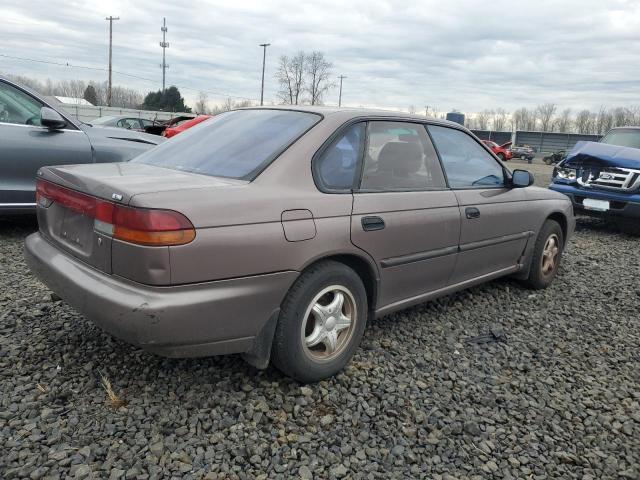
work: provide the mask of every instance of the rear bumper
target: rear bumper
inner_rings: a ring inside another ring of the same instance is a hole
[[[284,296],[297,276],[297,272],[290,271],[196,284],[164,287],[155,287],[139,284],[114,275],[105,274],[75,259],[53,246],[37,232],[27,237],[25,244],[25,258],[30,269],[51,289],[99,327],[119,338],[157,354],[172,357],[192,357],[247,352],[253,347],[255,338],[272,314],[277,311]]]
[[[588,190],[580,189],[568,184],[552,183],[549,187],[550,189],[567,195],[571,200],[575,211],[585,214],[603,217],[618,217],[636,219],[640,219],[640,194],[623,194],[598,190]],[[610,201],[611,209],[605,212],[596,211],[585,209],[582,202],[587,198]]]

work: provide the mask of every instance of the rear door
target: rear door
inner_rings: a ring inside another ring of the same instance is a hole
[[[446,286],[455,265],[460,227],[460,215],[455,194],[446,188],[444,176],[435,151],[423,125],[409,122],[372,121],[368,123],[367,140],[359,188],[354,192],[351,228],[352,243],[366,251],[376,261],[380,275],[378,307],[390,305]]]
[[[441,126],[429,125],[428,130],[436,147],[446,173],[449,185],[457,198],[460,206],[461,226],[458,258],[451,282],[455,284],[513,267],[517,265],[534,230],[534,216],[528,215],[525,189],[509,187],[506,173],[502,165],[470,135],[462,130]]]
[[[6,82],[0,81],[0,208],[24,207],[35,206],[35,180],[37,170],[43,166],[92,162],[92,158],[90,142],[84,132],[72,125],[60,130],[53,130],[40,126],[40,109],[45,105],[36,98]]]

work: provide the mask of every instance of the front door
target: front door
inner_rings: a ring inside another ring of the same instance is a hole
[[[371,121],[368,125],[368,131],[362,175],[359,187],[354,193],[351,227],[352,242],[376,260],[380,276],[378,307],[389,306],[446,286],[455,266],[460,232],[460,215],[456,195],[447,188],[436,153],[422,124],[401,122]]]
[[[477,140],[464,131],[442,126],[429,125],[428,129],[440,156],[450,187],[456,195],[460,206],[461,226],[458,260],[450,283],[456,284],[515,267],[521,258],[525,248],[533,233],[534,219],[526,214],[526,194],[524,189],[509,187],[504,168]]]
[[[35,206],[35,179],[37,170],[43,166],[82,163],[90,163],[92,156],[90,143],[85,133],[72,125],[60,130],[53,130],[40,126],[40,110],[44,105],[31,95],[7,83],[0,81],[0,208]]]

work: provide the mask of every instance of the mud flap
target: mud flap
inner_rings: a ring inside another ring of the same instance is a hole
[[[522,253],[518,261],[518,265],[520,266],[520,270],[511,276],[518,279],[524,279],[528,278],[531,267],[531,257],[536,244],[535,232],[530,232],[525,245]]]
[[[272,314],[255,338],[251,349],[241,355],[246,362],[258,369],[266,369],[270,360],[271,348],[280,312],[280,308],[272,313]]]

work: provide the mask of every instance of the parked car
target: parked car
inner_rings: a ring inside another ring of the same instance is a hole
[[[576,210],[591,215],[622,219],[640,220],[640,127],[622,127],[612,129],[598,142],[580,141],[555,168],[550,189],[566,194],[570,198]]]
[[[505,275],[515,275],[533,288],[549,287],[556,274],[563,249],[575,226],[571,204],[566,196],[532,185],[533,177],[525,170],[510,171],[470,132],[458,124],[403,113],[314,107],[244,109],[220,114],[127,163],[42,167],[38,184],[38,232],[26,238],[26,257],[31,270],[55,292],[106,331],[157,354],[176,357],[242,353],[249,363],[263,369],[271,360],[284,373],[303,382],[318,381],[343,369],[360,343],[368,317],[383,315]]]
[[[163,133],[166,129],[178,124],[178,123],[196,118],[194,115],[180,115],[167,120],[160,120],[154,119],[153,124],[145,127],[145,132],[156,135],[163,135]]]
[[[512,159],[512,153],[509,148],[512,142],[508,142],[504,144],[500,145],[490,140],[482,140],[482,142],[494,152],[498,157],[502,161],[506,161]]]
[[[165,140],[142,133],[119,129],[94,127],[78,122],[64,112],[56,109],[33,91],[0,77],[0,214],[35,212],[35,187],[37,170],[44,165],[114,162],[127,160]]]
[[[548,165],[557,164],[559,163],[566,158],[566,151],[564,150],[559,150],[555,152],[553,152],[553,153],[543,157],[543,162]]]
[[[201,115],[194,118],[186,120],[176,123],[176,124],[165,129],[162,134],[164,137],[169,138],[174,136],[210,118],[210,115]]]
[[[514,158],[527,159],[530,164],[534,157],[536,152],[534,148],[530,146],[526,145],[517,145],[511,147],[512,154]]]
[[[128,116],[105,116],[94,119],[89,123],[93,126],[112,127],[121,128],[144,132],[147,127],[154,125],[154,121],[152,120]]]

